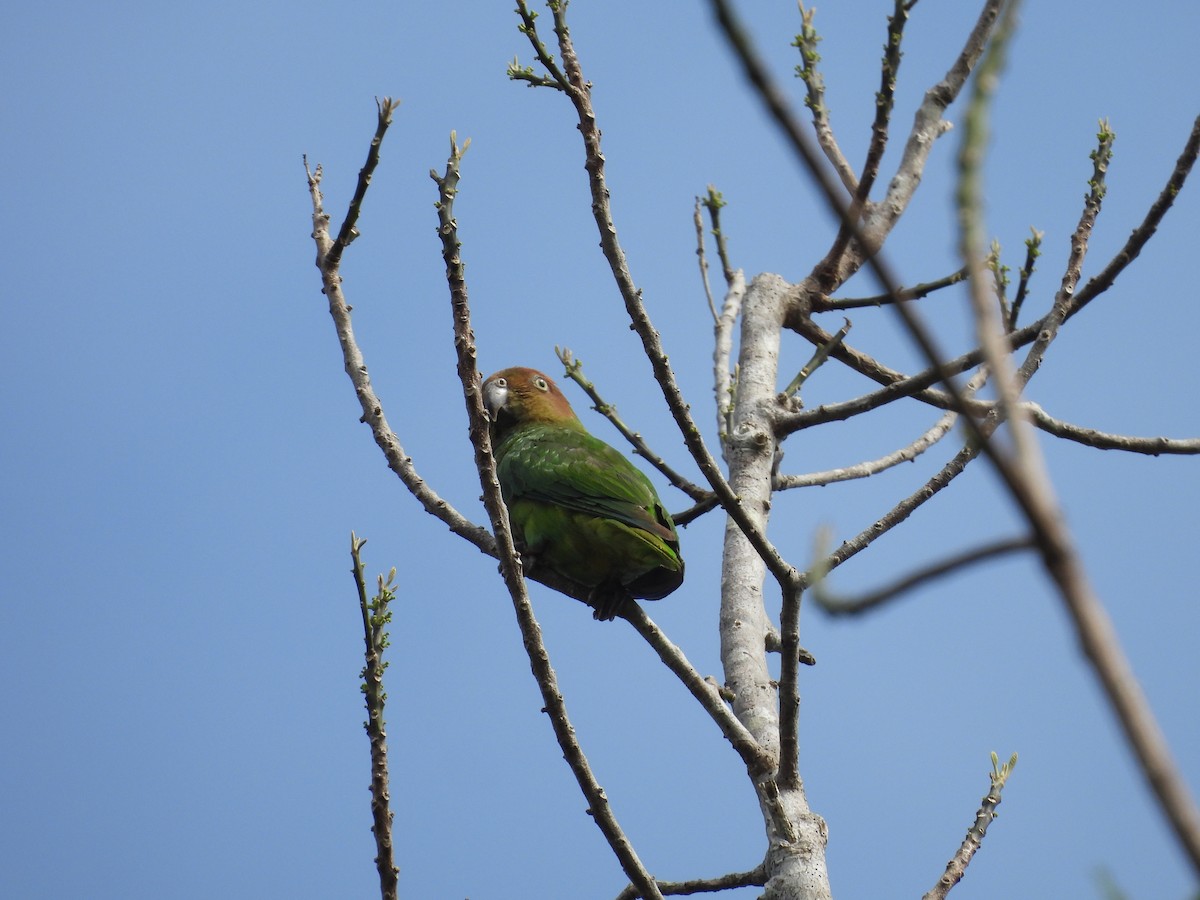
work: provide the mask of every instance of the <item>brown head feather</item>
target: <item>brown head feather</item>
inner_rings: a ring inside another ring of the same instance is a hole
[[[566,399],[553,380],[542,373],[527,367],[510,367],[497,372],[487,378],[483,385],[484,399],[499,437],[514,426],[532,423],[558,424],[583,429],[582,424]]]

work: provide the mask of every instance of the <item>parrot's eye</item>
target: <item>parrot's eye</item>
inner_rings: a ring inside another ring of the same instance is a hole
[[[503,388],[507,387],[507,381],[505,377],[501,377],[495,379],[493,383],[499,387]]]
[[[543,377],[538,377],[533,380],[534,387],[542,391],[548,391],[549,387],[548,382]]]

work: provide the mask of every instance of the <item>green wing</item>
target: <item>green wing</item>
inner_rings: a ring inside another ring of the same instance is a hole
[[[524,499],[551,504],[598,517],[609,518],[646,531],[672,543],[678,540],[673,523],[647,477],[619,452],[581,429],[552,425],[536,424],[520,428],[508,435],[497,450],[498,476],[508,504]]]

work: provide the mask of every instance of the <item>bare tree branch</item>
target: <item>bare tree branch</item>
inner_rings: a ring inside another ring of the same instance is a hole
[[[361,539],[351,532],[352,573],[356,584],[363,624],[365,648],[365,665],[361,673],[363,691],[368,717],[364,726],[370,742],[372,831],[377,849],[375,861],[380,884],[382,900],[396,900],[398,893],[398,870],[394,863],[392,824],[385,722],[383,717],[386,694],[383,689],[383,673],[387,666],[382,655],[391,642],[386,629],[392,618],[389,606],[396,594],[394,581],[397,569],[392,568],[386,580],[379,575],[377,594],[368,600],[361,551],[367,540]]]
[[[709,714],[738,754],[752,776],[770,772],[775,762],[742,723],[729,711],[717,688],[704,679],[692,666],[680,648],[673,644],[638,604],[626,603],[616,614],[629,622],[656,652],[664,663],[680,680]]]
[[[707,188],[706,194],[701,203],[709,213],[711,225],[711,232],[716,244],[718,253],[727,287],[732,288],[734,282],[735,272],[729,257],[726,237],[720,223],[721,209],[727,204],[721,193],[710,184]]]
[[[704,224],[701,212],[701,198],[697,196],[694,203],[693,214],[693,219],[697,240],[697,247],[696,254],[703,287],[707,303],[715,325],[719,324],[719,317],[714,300],[708,273],[708,263],[706,254],[704,234]]]
[[[800,647],[794,613],[798,603],[799,576],[780,581],[789,618],[780,629],[787,670],[775,687],[764,651],[770,627],[762,596],[767,564],[742,528],[726,527],[722,562],[721,653],[726,683],[733,693],[734,712],[776,762],[779,776],[754,779],[768,830],[766,898],[793,897],[796,884],[806,885],[808,897],[826,900],[830,896],[824,852],[827,835],[823,820],[812,812],[795,771],[796,660]],[[738,386],[727,450],[731,487],[738,493],[757,530],[765,530],[771,507],[771,482],[776,446],[773,420],[776,413],[779,345],[788,286],[778,275],[758,275],[748,287],[742,317]]]
[[[766,881],[765,867],[761,864],[752,870],[732,873],[710,879],[694,879],[678,882],[658,881],[659,888],[664,896],[676,896],[718,892],[741,887],[762,886]],[[620,892],[614,900],[636,900],[640,895],[631,884]]]
[[[801,63],[796,69],[796,74],[805,83],[807,94],[805,105],[811,112],[817,142],[849,195],[855,195],[859,188],[858,177],[838,145],[829,120],[829,111],[825,104],[825,86],[823,77],[817,65],[821,58],[817,48],[821,39],[813,25],[816,9],[804,7],[803,0],[799,0],[799,9],[801,16],[801,29],[791,44],[799,50]]]
[[[1004,0],[986,0],[974,27],[958,56],[942,80],[928,90],[917,112],[900,162],[883,200],[872,207],[864,226],[870,247],[877,247],[907,207],[920,181],[929,154],[937,137],[945,133],[949,125],[941,118],[947,107],[955,100],[981,56],[989,40]]]
[[[1041,252],[1041,243],[1044,236],[1043,232],[1031,228],[1031,236],[1025,240],[1026,250],[1026,255],[1024,264],[1020,270],[1017,292],[1013,301],[1007,324],[1007,330],[1011,331],[1016,328],[1019,315],[1027,295],[1029,280],[1035,270],[1035,263]]]
[[[1000,540],[956,554],[938,562],[926,566],[880,589],[854,597],[839,597],[830,593],[825,587],[823,580],[814,584],[813,599],[824,611],[833,616],[854,616],[876,609],[905,593],[926,583],[982,561],[1026,550],[1035,549],[1035,545],[1029,536]]]
[[[1088,281],[1076,295],[1067,314],[1068,319],[1110,287],[1119,275],[1140,253],[1145,244],[1156,231],[1160,222],[1172,205],[1187,179],[1200,152],[1200,115],[1194,120],[1191,132],[1167,182],[1140,225],[1134,230],[1124,245],[1100,273]]]
[[[361,206],[372,177],[380,158],[380,151],[383,138],[392,122],[394,113],[401,101],[386,97],[382,100],[376,98],[378,115],[376,132],[371,141],[367,159],[359,174],[354,194],[348,208],[346,216],[336,238],[326,252],[325,265],[336,269],[346,248],[358,235],[356,224],[361,212]]]
[[[852,190],[853,200],[850,208],[845,215],[830,250],[816,268],[819,283],[828,284],[838,280],[837,275],[831,280],[827,273],[835,271],[841,266],[852,237],[859,233],[858,226],[863,212],[867,207],[871,190],[878,175],[879,166],[888,141],[890,119],[894,101],[894,91],[902,53],[900,49],[904,29],[908,16],[903,0],[896,0],[893,15],[888,18],[888,28],[880,70],[880,88],[875,97],[876,112],[861,181],[856,189]],[[856,256],[849,264],[855,269],[862,259]]]
[[[776,491],[802,487],[821,486],[837,482],[868,477],[905,462],[910,462],[942,439],[951,429],[958,416],[955,412],[946,412],[932,427],[911,443],[876,460],[866,461],[853,465],[825,471],[800,475],[778,475],[773,483]]]
[[[589,805],[589,811],[627,876],[647,900],[658,900],[662,895],[617,821],[605,793],[595,777],[575,735],[530,602],[495,469],[487,418],[476,360],[477,355],[453,209],[459,178],[459,162],[467,144],[459,149],[452,134],[450,154],[444,176],[431,173],[439,188],[438,216],[448,284],[450,292],[459,375],[467,408],[470,435],[487,509],[499,549],[502,574],[513,603],[526,651],[558,743]]]
[[[545,86],[566,92],[570,88],[567,79],[539,36],[536,27],[537,12],[529,9],[527,3],[519,1],[516,11],[523,21],[517,29],[529,39],[537,59],[549,74],[549,78],[537,76],[530,67],[521,67],[515,58],[507,73],[511,79],[528,81],[530,87]]]
[[[997,756],[993,751],[992,756],[993,769],[990,774],[991,786],[988,794],[984,797],[974,822],[969,829],[960,848],[947,864],[945,872],[933,889],[923,896],[923,900],[944,900],[948,893],[962,878],[968,865],[985,838],[988,827],[997,814],[996,809],[1001,801],[1001,793],[1017,761],[1017,754],[1013,754],[1008,762],[1001,767]]]
[[[901,399],[911,397],[939,409],[961,411],[964,407],[977,416],[986,416],[993,408],[988,402],[963,398],[956,399],[944,391],[929,389],[946,375],[960,374],[980,364],[985,356],[978,348],[913,375],[908,375],[892,369],[870,356],[843,342],[831,352],[831,356],[863,375],[883,385],[883,389],[846,401],[822,405],[812,409],[781,413],[778,422],[781,436],[828,421],[844,420]],[[831,335],[809,319],[798,322],[795,330],[811,342],[818,345],[828,341]],[[1037,338],[1042,319],[1005,336],[1010,347],[1020,347]]]
[[[879,307],[887,303],[920,299],[933,292],[961,282],[968,276],[965,267],[949,275],[930,282],[917,284],[910,288],[902,288],[895,297],[889,294],[882,294],[859,298],[831,299],[816,299],[813,303],[813,312],[830,311],[841,311],[858,308]]]
[[[709,185],[706,197],[701,202],[709,214],[712,233],[716,242],[724,273],[727,289],[720,313],[716,317],[714,325],[714,392],[718,439],[724,456],[730,427],[733,399],[733,377],[731,367],[733,333],[741,308],[745,292],[745,280],[742,270],[733,268],[729,259],[725,237],[720,225],[720,211],[726,204],[721,194]]]
[[[714,493],[684,510],[670,515],[677,526],[686,526],[708,512],[721,507]]]
[[[964,470],[980,453],[980,443],[971,443],[966,446],[920,487],[853,538],[842,543],[840,547],[807,571],[804,575],[803,582],[806,586],[856,555],[908,517],[918,508],[930,500]],[[992,426],[990,422],[983,427]]]
[[[1163,454],[1174,454],[1187,455],[1200,453],[1200,438],[1181,439],[1164,437],[1139,437],[1108,433],[1072,424],[1052,417],[1037,404],[1027,401],[1024,406],[1035,426],[1053,435],[1099,449],[1110,450],[1121,450],[1157,456]]]
[[[875,100],[876,114],[872,126],[871,140],[862,171],[862,179],[855,194],[860,204],[869,199],[870,192],[878,176],[879,166],[888,142],[889,126],[894,103],[894,92],[902,54],[901,47],[904,28],[908,19],[908,10],[903,0],[896,0],[893,15],[888,18],[888,26],[883,58],[880,66],[881,82]]]
[[[608,403],[600,396],[593,383],[582,374],[582,361],[575,358],[569,348],[555,348],[555,352],[565,370],[565,375],[581,387],[594,404],[595,410],[611,422],[637,453],[664,476],[674,486],[685,493],[693,500],[701,500],[710,496],[711,492],[696,485],[677,472],[659,456],[650,449],[640,434],[632,431],[617,414],[616,407]]]
[[[1107,121],[1102,121],[1097,136],[1098,145],[1091,155],[1093,162],[1093,175],[1089,183],[1090,188],[1078,224],[1071,238],[1071,248],[1059,291],[1056,296],[1050,312],[1042,320],[1037,339],[1033,343],[1017,373],[1021,385],[1027,383],[1040,365],[1047,348],[1057,335],[1059,328],[1068,315],[1086,256],[1091,232],[1099,213],[1106,190],[1105,177],[1115,135],[1109,128]]]
[[[780,737],[779,771],[777,781],[781,789],[796,791],[800,789],[798,725],[800,698],[798,681],[802,650],[800,643],[799,622],[802,591],[798,584],[790,584],[783,587],[780,620],[780,635],[781,647],[779,687],[778,691],[780,715],[779,729]]]

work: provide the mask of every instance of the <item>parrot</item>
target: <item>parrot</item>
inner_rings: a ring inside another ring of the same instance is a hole
[[[627,599],[661,600],[683,583],[684,566],[675,525],[646,475],[615,449],[589,433],[555,383],[543,373],[523,366],[496,371],[483,382],[482,393],[489,418],[498,478],[517,545],[528,566],[543,567],[589,590],[588,602],[597,620],[611,621]]]

